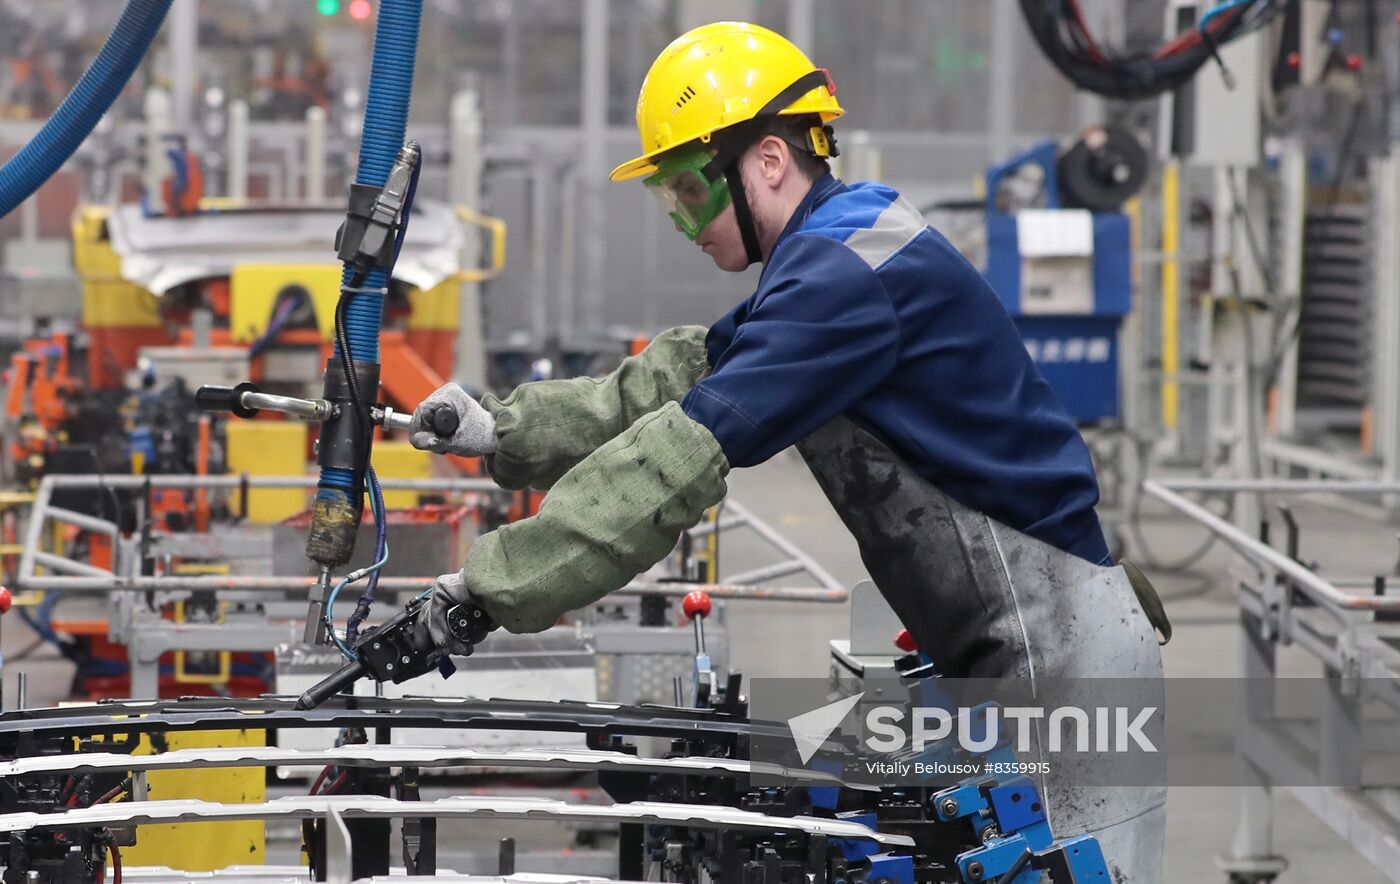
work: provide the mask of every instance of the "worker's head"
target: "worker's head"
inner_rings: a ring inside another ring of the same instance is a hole
[[[835,99],[835,86],[825,69],[817,69],[797,47],[776,33],[751,24],[727,22],[699,27],[677,39],[662,52],[647,75],[638,101],[637,120],[645,154],[613,170],[612,181],[646,176],[647,187],[664,200],[678,229],[704,249],[722,269],[737,271],[765,258],[796,206],[826,169],[826,158],[837,155],[829,123],[844,112]]]

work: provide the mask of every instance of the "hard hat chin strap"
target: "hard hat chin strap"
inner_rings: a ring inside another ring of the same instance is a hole
[[[726,178],[731,195],[731,201],[734,207],[736,219],[747,254],[749,265],[761,262],[763,257],[758,239],[756,227],[743,183],[737,158],[726,170]]]
[[[739,160],[745,150],[760,138],[767,123],[807,93],[818,87],[831,87],[828,72],[818,69],[803,76],[782,91],[767,103],[751,118],[724,131],[719,138],[720,143],[713,158],[702,170],[712,182],[722,175],[726,176],[737,221],[750,264],[761,262],[763,258],[753,217],[740,173]]]

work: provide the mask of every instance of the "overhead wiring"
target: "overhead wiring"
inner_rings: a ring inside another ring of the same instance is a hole
[[[1094,38],[1078,0],[1020,0],[1021,11],[1033,38],[1046,58],[1077,87],[1114,99],[1145,99],[1177,88],[1192,79],[1203,65],[1214,60],[1230,80],[1218,48],[1266,25],[1294,0],[1226,0],[1206,11],[1197,24],[1152,50],[1113,50]]]

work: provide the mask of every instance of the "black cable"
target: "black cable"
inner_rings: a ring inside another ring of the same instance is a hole
[[[1218,535],[1205,528],[1206,535],[1198,547],[1189,553],[1172,562],[1163,561],[1152,550],[1148,543],[1142,525],[1142,503],[1145,496],[1139,481],[1133,503],[1127,514],[1127,526],[1134,542],[1134,553],[1132,557],[1150,570],[1165,573],[1178,573],[1187,571],[1206,556],[1218,540]],[[1147,476],[1150,452],[1155,440],[1125,432],[1125,435],[1134,443],[1141,477]],[[1233,509],[1232,501],[1224,517],[1228,519]]]
[[[334,315],[334,331],[342,369],[346,376],[352,409],[360,435],[360,447],[356,454],[354,499],[353,504],[357,514],[363,510],[364,482],[368,467],[374,429],[369,406],[359,385],[349,344],[345,315],[350,300],[365,281],[367,270],[357,270],[348,284],[342,287]],[[386,292],[392,280],[392,271],[405,240],[409,217],[413,205],[422,164],[413,167],[400,216],[399,228],[396,234],[393,254],[385,273]]]
[[[360,273],[351,279],[351,285],[343,287],[336,306],[334,322],[337,349],[342,370],[346,377],[351,403],[351,411],[359,431],[354,474],[353,505],[356,513],[361,512],[363,505],[363,486],[372,441],[373,425],[357,377],[349,344],[345,315],[350,299],[354,296],[352,290],[360,287],[366,274]]]
[[[1086,29],[1074,5],[1064,0],[1020,0],[1021,11],[1035,42],[1047,59],[1077,87],[1109,97],[1124,99],[1144,99],[1177,88],[1192,79],[1202,66],[1217,58],[1218,47],[1264,26],[1294,0],[1250,0],[1216,15],[1204,31],[1194,35],[1189,32],[1152,52],[1112,52],[1098,43]]]
[[[1027,849],[1016,859],[1003,875],[998,878],[998,884],[1005,882],[1008,884],[1014,880],[1032,859],[1033,853],[1030,849]]]

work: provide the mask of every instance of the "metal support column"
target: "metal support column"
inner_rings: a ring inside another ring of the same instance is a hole
[[[1217,863],[1236,882],[1270,881],[1288,866],[1286,860],[1274,853],[1272,842],[1273,816],[1273,790],[1265,772],[1247,758],[1242,760],[1242,767],[1249,784],[1240,788],[1240,818],[1230,853],[1217,858]],[[1242,630],[1243,666],[1246,689],[1246,717],[1256,721],[1273,717],[1272,688],[1276,674],[1276,643],[1265,632],[1265,622],[1243,610],[1239,616]],[[1271,690],[1251,689],[1249,685],[1269,685]]]
[[[814,7],[814,0],[789,0],[786,37],[811,57],[815,58]]]
[[[1015,36],[1023,26],[1021,22],[1016,0],[992,0],[990,41],[988,67],[989,75],[989,144],[991,157],[1007,157],[1014,151],[1015,113],[1015,99],[1019,65]]]
[[[198,47],[198,0],[175,0],[169,12],[168,34],[171,63],[171,87],[172,109],[171,119],[174,130],[188,137],[194,135],[194,98],[198,77],[197,59]]]
[[[246,200],[248,195],[249,155],[249,105],[244,99],[236,99],[230,103],[228,111],[227,146],[227,175],[226,194],[229,198],[237,200]]]
[[[1375,299],[1375,361],[1372,368],[1376,386],[1372,403],[1374,410],[1374,451],[1380,462],[1380,479],[1384,481],[1400,480],[1400,331],[1400,144],[1395,144],[1389,155],[1373,161],[1371,171],[1374,199],[1372,286]],[[1385,506],[1393,515],[1400,506],[1400,499],[1388,495]]]
[[[472,89],[464,89],[453,96],[450,107],[450,138],[449,199],[453,204],[479,210],[481,205],[483,154],[482,120],[477,93]],[[455,350],[454,380],[483,387],[486,379],[486,363],[482,322],[481,285],[473,281],[463,281],[459,287],[458,329]],[[468,231],[463,245],[462,266],[468,268],[478,267],[481,259],[481,230],[474,228]]]
[[[326,201],[326,140],[327,114],[325,109],[318,106],[314,106],[307,109],[305,117],[306,127],[305,152],[305,196],[308,202],[317,203]]]
[[[604,306],[604,255],[607,220],[603,189],[607,184],[607,165],[609,8],[609,0],[584,0],[581,84],[581,144],[579,170],[581,191],[579,229],[582,234],[581,302],[582,326],[592,331],[601,331],[605,325]]]
[[[1301,312],[1301,305],[1304,241],[1304,227],[1306,219],[1307,159],[1303,144],[1297,141],[1290,141],[1285,144],[1280,158],[1279,179],[1282,186],[1282,199],[1278,291],[1272,293],[1276,303]],[[1294,433],[1296,418],[1298,352],[1298,336],[1290,334],[1279,370],[1275,389],[1269,393],[1275,402],[1270,434],[1289,438]]]
[[[143,163],[143,189],[157,205],[163,179],[168,168],[163,137],[172,130],[172,111],[170,94],[162,89],[153,86],[145,92],[143,112],[146,130]]]

